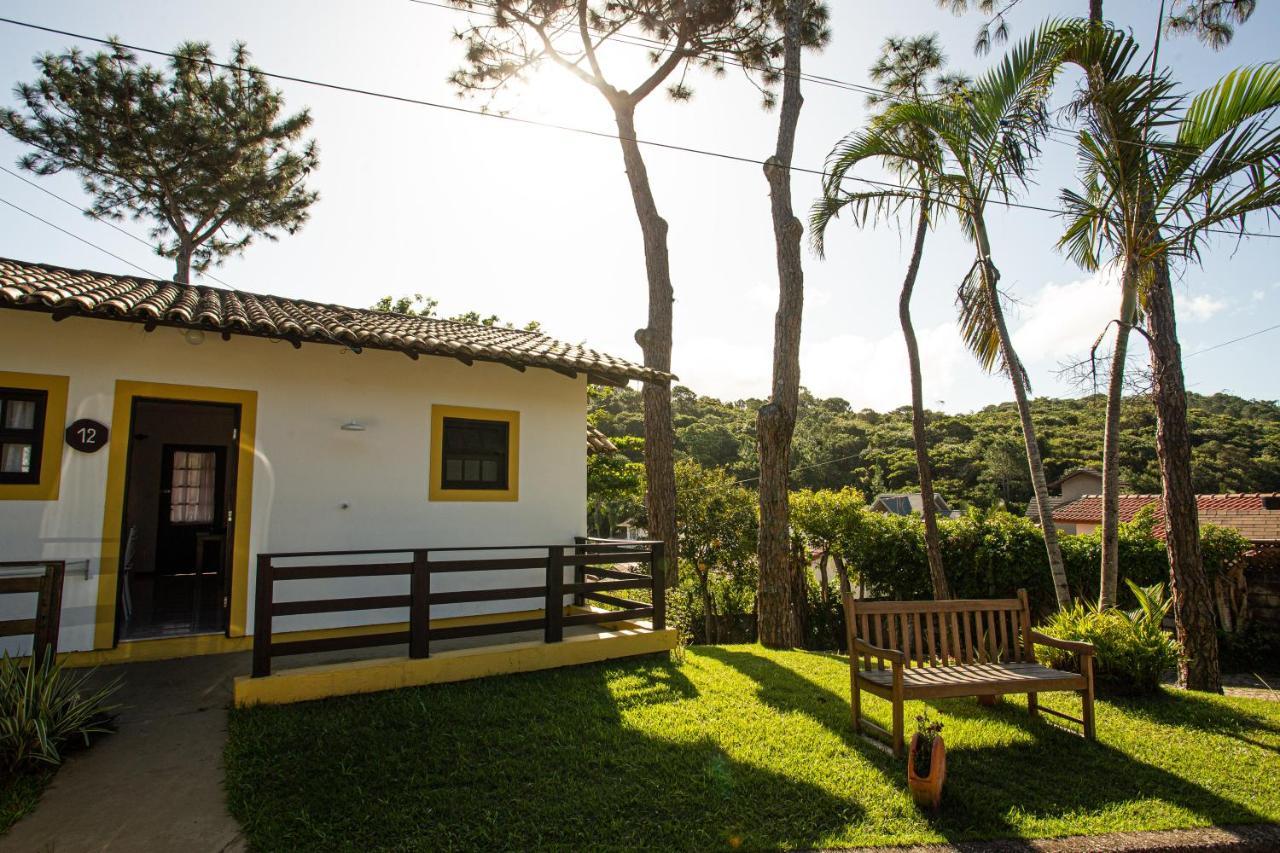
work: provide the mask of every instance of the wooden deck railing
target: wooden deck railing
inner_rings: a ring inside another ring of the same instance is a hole
[[[0,638],[15,636],[29,636],[33,638],[32,661],[41,660],[46,653],[56,653],[58,640],[65,561],[55,560],[0,562],[0,569],[30,568],[30,573],[0,575],[0,596],[36,593],[37,599],[33,619],[0,620]]]
[[[408,643],[410,658],[427,658],[433,641],[543,629],[545,643],[561,642],[565,627],[649,618],[655,631],[665,628],[665,590],[662,567],[664,555],[662,542],[578,538],[573,545],[529,546],[493,546],[345,551],[285,552],[257,556],[252,676],[270,675],[272,657],[355,649]],[[274,617],[409,608],[408,631],[380,631],[308,640],[274,640]],[[275,584],[292,581],[399,576],[410,577],[409,594],[384,595],[275,601]],[[430,606],[540,598],[544,600],[541,617],[432,628]],[[432,592],[432,577],[438,574],[544,569],[546,580],[535,586]],[[570,594],[580,608],[596,602],[618,609],[601,612],[567,613],[562,601]],[[651,603],[632,600],[614,594],[631,589],[650,589]],[[325,561],[359,557],[372,562],[331,564]],[[628,564],[648,565],[648,574],[619,568]],[[495,552],[532,552],[537,554],[494,557]],[[572,582],[565,583],[565,569],[572,568]]]

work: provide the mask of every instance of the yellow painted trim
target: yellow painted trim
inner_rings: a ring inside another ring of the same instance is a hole
[[[59,653],[58,658],[64,665],[73,668],[164,660],[207,655],[247,652],[252,650],[252,636],[229,637],[219,634],[202,634],[189,636],[126,641],[113,648]],[[408,622],[369,625],[281,632],[274,635],[277,641],[302,641],[371,634],[409,631]],[[503,613],[434,619],[432,625],[440,628],[539,618],[542,610],[532,610]]]
[[[441,405],[433,405],[431,409],[429,483],[429,501],[491,502],[518,501],[520,429],[520,415],[519,411]],[[446,489],[441,486],[442,469],[443,423],[445,418],[459,418],[505,422],[509,425],[508,488],[504,490]]]
[[[59,496],[68,400],[69,377],[64,376],[0,371],[0,386],[32,390],[46,391],[47,397],[41,455],[40,482],[31,484],[0,484],[0,500],[55,501]]]
[[[656,631],[629,628],[621,630],[568,637],[556,644],[531,641],[444,651],[423,659],[389,658],[294,668],[261,678],[237,677],[234,684],[234,702],[239,707],[261,704],[280,704],[478,678],[489,676],[548,669],[666,651],[676,647],[675,629]]]
[[[94,649],[112,649],[116,618],[117,578],[122,545],[119,536],[122,527],[133,399],[144,398],[240,405],[240,418],[236,486],[235,529],[232,551],[229,634],[232,638],[243,637],[246,632],[249,574],[250,536],[255,451],[257,391],[119,380],[116,384],[111,428],[116,439],[108,444],[109,457],[102,537],[102,546],[96,610]],[[175,639],[201,641],[200,637]]]

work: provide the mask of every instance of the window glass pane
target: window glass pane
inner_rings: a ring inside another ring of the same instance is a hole
[[[4,415],[3,424],[5,429],[34,429],[36,420],[37,402],[30,400],[22,400],[10,399],[4,402]]]
[[[216,483],[216,454],[212,452],[175,451],[173,457],[173,468],[170,497],[170,523],[206,524],[213,521]]]
[[[464,468],[463,480],[469,482],[474,482],[480,480],[480,460],[472,459],[466,459],[463,464]]]
[[[462,479],[462,460],[458,459],[447,459],[445,465],[445,479],[455,481]]]
[[[33,453],[32,444],[5,444],[0,446],[0,473],[30,473]]]
[[[498,466],[496,461],[492,460],[483,460],[481,464],[481,480],[490,483],[494,483],[498,481]]]

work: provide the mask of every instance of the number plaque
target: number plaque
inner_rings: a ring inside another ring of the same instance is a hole
[[[66,442],[69,446],[78,451],[88,453],[96,452],[107,443],[109,432],[108,427],[100,422],[88,419],[81,419],[72,423],[66,430]]]

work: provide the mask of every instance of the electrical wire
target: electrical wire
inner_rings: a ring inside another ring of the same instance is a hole
[[[0,202],[80,242],[90,246],[117,260],[142,272],[152,279],[160,279],[156,274],[106,249],[91,241],[63,228],[48,220],[4,198],[0,198]]]

